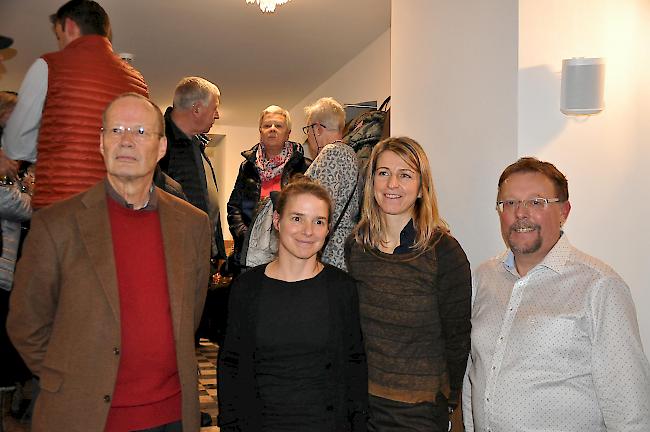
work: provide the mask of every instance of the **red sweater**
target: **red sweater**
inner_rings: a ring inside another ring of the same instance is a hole
[[[175,345],[170,307],[163,242],[158,211],[130,210],[108,197],[108,205],[120,302],[121,336],[120,361],[115,388],[105,430],[118,432],[151,428],[181,419],[181,390],[177,367]]]

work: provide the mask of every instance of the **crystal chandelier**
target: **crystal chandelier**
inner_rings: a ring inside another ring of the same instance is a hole
[[[251,4],[255,3],[259,4],[261,11],[266,13],[267,12],[271,13],[274,12],[277,5],[281,5],[288,2],[290,0],[246,0],[246,4]]]

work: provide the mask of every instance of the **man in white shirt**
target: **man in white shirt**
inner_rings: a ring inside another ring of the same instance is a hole
[[[600,261],[579,251],[570,244],[562,229],[571,209],[566,178],[554,165],[529,157],[520,159],[505,169],[499,180],[497,202],[503,239],[510,250],[478,267],[473,277],[474,301],[472,316],[472,348],[463,390],[463,410],[466,431],[504,432],[539,431],[650,431],[650,367],[642,348],[634,305],[627,285],[615,271]]]

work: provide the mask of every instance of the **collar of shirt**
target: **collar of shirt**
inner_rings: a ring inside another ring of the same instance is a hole
[[[211,139],[204,134],[198,134],[190,137],[183,132],[174,122],[171,116],[173,109],[172,107],[168,107],[164,115],[166,124],[166,135],[171,135],[175,144],[179,144],[192,145],[192,143],[196,143],[202,151],[204,150],[210,140]]]
[[[545,267],[559,274],[562,274],[566,263],[571,253],[571,245],[566,235],[561,231],[561,235],[557,242],[540,263],[533,268]],[[505,270],[518,277],[522,277],[518,273],[516,268],[514,255],[511,250],[507,250],[504,255],[501,261]]]
[[[152,183],[149,190],[149,198],[144,207],[135,210],[133,204],[128,203],[111,185],[107,178],[104,181],[104,182],[107,193],[108,196],[122,206],[126,208],[138,211],[142,210],[145,211],[157,211],[158,197],[155,188],[154,184]]]
[[[403,229],[400,234],[400,244],[395,249],[393,253],[396,254],[404,254],[412,252],[412,247],[416,240],[416,230],[415,230],[412,218],[406,225]]]

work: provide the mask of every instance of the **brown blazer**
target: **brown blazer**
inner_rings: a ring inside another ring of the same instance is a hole
[[[111,403],[118,369],[120,349],[120,312],[117,282],[104,183],[100,182],[85,192],[36,212],[16,272],[7,325],[8,334],[28,366],[40,379],[41,392],[38,398],[32,422],[32,432],[49,431],[84,432],[103,431]],[[182,409],[184,432],[198,431],[200,427],[194,335],[202,313],[209,277],[210,239],[209,222],[206,214],[185,202],[156,188],[159,215],[162,229],[172,318],[183,404]]]

